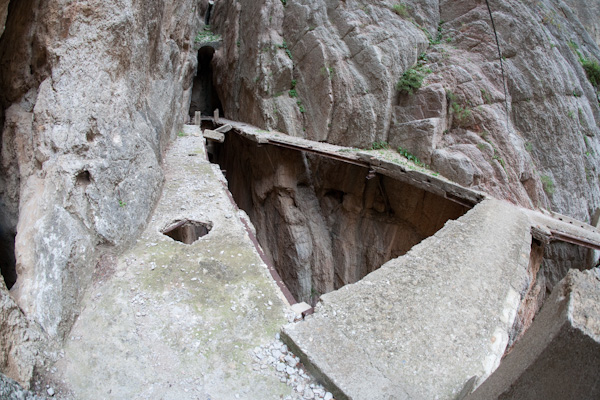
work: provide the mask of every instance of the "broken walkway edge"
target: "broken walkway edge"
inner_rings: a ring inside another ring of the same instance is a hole
[[[505,358],[500,366],[467,400],[503,399],[600,399],[600,385],[598,385],[598,371],[600,371],[600,269],[583,271],[571,270],[567,275],[555,288],[530,327],[522,338]]]
[[[271,145],[317,154],[321,156],[361,166],[383,175],[414,186],[470,208],[484,200],[493,198],[482,192],[464,187],[424,168],[416,167],[409,162],[401,163],[390,161],[363,150],[357,149],[353,152],[347,147],[295,137],[279,132],[266,131],[252,125],[221,118],[219,122],[220,127],[214,131],[230,134],[237,134],[258,144]],[[600,231],[589,224],[555,212],[544,210],[531,210],[519,207],[526,212],[538,225],[544,227],[539,231],[544,233],[544,242],[559,240],[595,249],[600,250]],[[204,119],[212,121],[211,118]]]
[[[452,399],[460,393],[467,382],[476,377],[478,385],[497,368],[506,349],[516,316],[529,282],[528,270],[531,247],[531,220],[519,208],[503,201],[485,200],[456,221],[450,221],[437,233],[414,247],[405,255],[390,261],[360,281],[324,295],[314,314],[297,324],[285,325],[282,338],[299,356],[309,371],[320,378],[337,398]]]
[[[236,133],[258,144],[271,145],[317,154],[321,156],[365,167],[375,172],[412,185],[468,207],[472,207],[490,196],[484,193],[461,186],[421,167],[414,166],[408,161],[404,164],[397,163],[380,158],[366,151],[358,149],[354,152],[345,147],[291,136],[283,133],[266,131],[251,125],[221,118],[218,124],[230,125]]]

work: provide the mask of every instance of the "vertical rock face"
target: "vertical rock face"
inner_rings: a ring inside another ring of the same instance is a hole
[[[4,31],[6,18],[8,13],[8,10],[9,0],[3,0],[1,1],[0,2],[0,37],[1,37]]]
[[[52,336],[62,336],[68,331],[76,315],[78,302],[91,278],[97,258],[103,252],[132,238],[144,224],[159,194],[162,178],[160,163],[164,148],[186,116],[195,64],[193,40],[198,20],[195,1],[159,1],[146,4],[128,0],[120,2],[86,1],[82,2],[25,0],[10,3],[5,31],[0,40],[0,123],[2,127],[0,182],[0,210],[3,231],[16,232],[15,247],[17,280],[11,291],[23,311],[37,321]]]
[[[381,140],[403,148],[430,164],[432,168],[461,184],[486,191],[495,196],[529,207],[547,207],[587,221],[600,205],[598,141],[600,114],[596,89],[589,81],[580,59],[600,59],[599,47],[578,19],[584,2],[572,0],[573,7],[554,1],[525,2],[502,0],[491,5],[504,62],[500,65],[493,27],[484,1],[476,0],[447,1],[363,2],[350,0],[246,1],[223,0],[216,3],[211,23],[212,29],[223,36],[223,45],[214,56],[215,83],[226,116],[316,140],[362,147]],[[423,77],[423,86],[411,94],[395,87],[408,70]],[[506,97],[501,66],[505,70]]]

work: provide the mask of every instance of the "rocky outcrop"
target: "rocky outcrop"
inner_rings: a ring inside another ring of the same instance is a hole
[[[9,0],[4,0],[0,1],[0,37],[1,37],[4,31],[5,27],[5,23],[8,12],[8,10]]]
[[[399,146],[430,164],[432,168],[463,185],[484,190],[497,197],[529,207],[547,207],[587,221],[600,205],[598,142],[600,114],[596,92],[581,65],[580,58],[600,59],[600,49],[567,4],[548,0],[532,3],[505,0],[491,5],[504,62],[501,66],[492,26],[485,2],[479,0],[365,3],[351,0],[291,1],[266,0],[247,2],[224,0],[216,3],[210,27],[223,36],[223,46],[214,55],[215,83],[227,117],[286,132],[290,135],[362,148],[383,141]],[[424,79],[422,88],[411,94],[396,90],[396,84],[413,66]]]
[[[15,381],[7,377],[0,373],[0,398],[8,400],[43,400],[47,398],[39,396],[29,391],[24,389]]]
[[[29,387],[29,383],[33,375],[34,368],[42,365],[42,345],[45,344],[45,339],[40,327],[31,321],[26,319],[17,305],[6,290],[0,287],[0,370],[4,374],[22,383],[25,387]],[[0,391],[4,385],[0,383]],[[0,374],[0,379],[2,379],[2,374]],[[0,395],[0,398],[5,398]]]
[[[3,231],[16,233],[15,244],[17,282],[10,291],[24,313],[37,321],[50,336],[61,337],[67,333],[75,317],[82,294],[91,280],[100,255],[131,240],[144,225],[159,195],[162,180],[161,159],[166,146],[186,117],[195,65],[194,35],[198,21],[196,3],[192,1],[137,3],[130,1],[118,4],[92,0],[83,2],[26,0],[11,3],[5,30],[0,41],[0,123],[2,127],[2,147],[0,177],[0,211]]]
[[[600,4],[594,2],[590,2],[579,0],[565,0],[564,2],[568,5],[571,10],[581,22],[594,40],[595,40],[596,44],[600,46]]]

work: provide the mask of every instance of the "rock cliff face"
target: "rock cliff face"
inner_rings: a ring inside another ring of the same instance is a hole
[[[74,321],[85,288],[110,268],[110,253],[118,250],[142,229],[160,193],[162,153],[187,115],[198,58],[194,38],[201,28],[212,44],[202,51],[202,68],[213,76],[196,79],[215,92],[200,101],[219,106],[227,117],[298,136],[350,146],[367,147],[382,141],[418,157],[434,169],[457,182],[528,207],[548,207],[588,222],[600,206],[600,110],[597,91],[586,74],[582,60],[599,60],[597,9],[580,0],[493,1],[493,15],[503,57],[499,58],[491,21],[483,0],[375,1],[339,0],[217,0],[207,21],[208,0],[138,1],[0,0],[0,267],[15,304],[9,302],[7,290],[0,286],[6,313],[20,317],[0,319],[2,331],[26,341],[44,332],[55,338],[65,337]],[[18,380],[26,381],[32,369],[19,369],[18,361],[1,360]],[[0,336],[0,350],[18,348],[21,342],[8,342],[8,336]],[[16,332],[32,328],[37,333],[22,335]],[[305,285],[300,291],[306,297],[311,288]],[[330,279],[324,286],[336,286]]]
[[[494,18],[503,58],[507,90],[505,97],[500,61],[490,18],[484,1],[477,0],[443,1],[370,2],[347,0],[296,1],[266,0],[251,2],[217,1],[210,25],[223,36],[223,47],[214,54],[215,82],[226,116],[316,140],[365,148],[377,140],[403,147],[444,175],[460,183],[528,207],[547,207],[588,221],[600,204],[598,165],[600,111],[596,90],[587,78],[579,58],[600,59],[600,50],[575,13],[587,8],[586,2],[572,1],[573,9],[563,2],[506,0],[492,4]],[[396,84],[414,65],[424,77],[423,86],[413,94],[397,91]]]
[[[83,2],[26,0],[10,2],[5,29],[0,40],[0,125],[2,129],[0,177],[0,217],[4,248],[13,240],[17,266],[3,265],[3,273],[16,272],[16,281],[11,291],[20,308],[52,337],[61,337],[67,333],[75,317],[83,291],[90,282],[99,257],[132,239],[146,221],[160,192],[162,180],[161,159],[165,147],[186,117],[196,60],[193,40],[198,24],[197,3],[190,1],[140,3],[131,1],[114,2],[88,1]],[[4,1],[0,7],[0,17],[5,7]]]

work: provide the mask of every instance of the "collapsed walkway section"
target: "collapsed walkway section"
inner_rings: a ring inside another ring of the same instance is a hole
[[[391,259],[401,256],[422,240],[434,234],[449,220],[458,218],[470,209],[470,202],[447,197],[405,179],[401,180],[391,172],[399,171],[383,168],[379,170],[354,152],[345,152],[326,144],[311,142],[264,132],[257,132],[232,122],[235,128],[224,135],[213,135],[213,143],[209,146],[211,159],[220,165],[226,176],[229,188],[236,202],[249,216],[255,226],[260,244],[296,300],[316,304],[320,295],[358,281]],[[422,181],[432,186],[430,176]]]
[[[501,399],[600,399],[600,387],[598,373],[600,369],[600,268],[590,270],[584,271],[571,270],[555,289],[529,329],[496,371],[467,399],[472,400]]]

